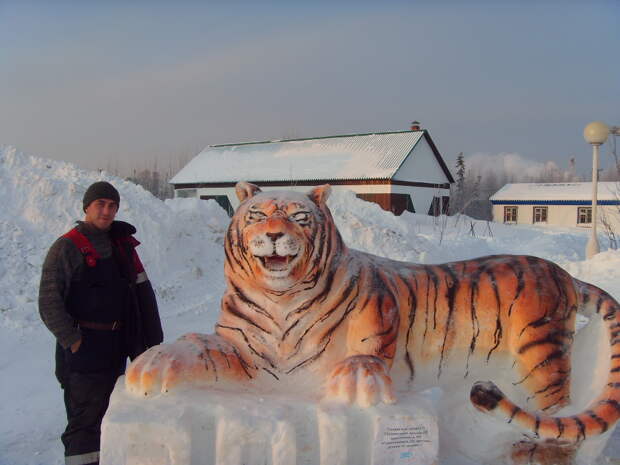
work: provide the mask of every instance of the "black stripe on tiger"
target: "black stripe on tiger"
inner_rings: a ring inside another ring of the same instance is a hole
[[[208,370],[208,362],[210,362],[213,367],[213,371],[215,376],[215,381],[217,382],[219,378],[218,373],[217,367],[211,355],[211,350],[207,347],[205,347],[205,349],[207,360],[206,365],[207,363],[207,372]]]
[[[409,308],[408,319],[408,326],[406,334],[405,351],[405,361],[410,373],[409,379],[410,381],[414,380],[415,370],[411,357],[409,347],[411,335],[411,331],[416,319],[418,301],[417,303],[417,291],[419,287],[417,279],[414,274],[412,278],[415,285],[415,292],[410,281],[404,278],[403,282],[407,288],[409,294],[408,301]]]
[[[585,413],[598,423],[601,427],[601,433],[603,433],[607,431],[609,427],[609,424],[604,420],[602,418],[595,414],[595,412],[591,410],[587,410]]]
[[[562,418],[558,417],[554,417],[556,418],[554,419],[558,430],[558,435],[557,433],[556,439],[559,439],[563,435],[565,428],[564,422],[563,422]]]
[[[252,269],[244,267],[242,261],[240,260],[235,252],[236,249],[233,247],[234,243],[234,239],[232,235],[232,225],[227,232],[227,239],[225,243],[225,255],[228,260],[232,259],[237,265],[243,272],[248,277],[252,275]],[[244,256],[245,262],[249,264]],[[238,235],[238,229],[237,232]]]
[[[323,347],[315,354],[299,363],[287,371],[286,374],[290,374],[297,369],[302,367],[315,361],[321,356],[328,346],[331,339],[328,339],[325,343]]]
[[[272,368],[277,369],[277,368],[271,359],[264,354],[256,350],[250,343],[249,339],[241,328],[226,326],[218,323],[214,326],[217,328],[221,328],[239,332],[245,340],[246,344],[250,351],[263,360],[269,364]]]
[[[301,305],[291,311],[285,316],[285,320],[288,320],[290,317],[304,312],[310,308],[314,305],[319,302],[323,302],[330,294],[331,288],[334,278],[335,274],[337,273],[337,269],[330,269],[327,274],[324,285],[323,290],[318,294],[311,299],[302,303]],[[356,281],[358,276],[354,276],[351,281]]]
[[[279,380],[279,377],[273,372],[265,367],[263,367],[261,368],[272,376],[277,380]]]
[[[568,418],[573,419],[577,426],[578,427],[579,433],[577,436],[576,441],[579,442],[581,438],[581,440],[585,440],[586,436],[586,430],[585,425],[578,416],[573,416]]]
[[[546,315],[543,316],[538,319],[527,324],[521,331],[519,335],[520,338],[526,330],[530,328],[537,328],[545,325],[551,322],[551,319]]]
[[[486,272],[489,276],[496,300],[496,324],[494,332],[494,345],[489,351],[486,358],[486,362],[488,363],[492,354],[497,348],[501,342],[503,333],[503,330],[501,322],[501,303],[499,291],[497,282],[497,278],[493,270],[487,270]]]
[[[231,368],[231,366],[228,356],[229,358],[229,354],[228,351],[224,349],[222,345],[218,342],[216,342],[216,347],[220,354],[223,355],[225,360],[227,364],[227,368]]]
[[[536,365],[529,371],[527,375],[523,377],[520,381],[512,383],[513,385],[517,385],[522,383],[526,380],[538,369],[544,367],[550,363],[551,361],[556,359],[561,358],[565,355],[565,350],[556,350],[550,354],[543,360]]]
[[[239,362],[245,373],[249,379],[252,379],[253,377],[248,370],[248,368],[252,368],[251,367],[245,360],[241,355],[238,350],[235,346],[232,346],[233,351]]]
[[[301,284],[311,284],[315,287],[319,279],[322,275],[322,271],[329,268],[324,267],[321,263],[324,259],[327,260],[328,256],[324,253],[326,240],[326,228],[319,228],[320,234],[318,235],[314,235],[316,238],[312,245],[314,250],[314,243],[318,242],[318,249],[309,267],[310,272],[306,278],[305,277]]]
[[[485,267],[483,266],[479,266],[470,278],[469,276],[468,278],[471,284],[470,293],[470,308],[472,323],[472,338],[470,345],[466,363],[466,377],[469,370],[469,364],[470,356],[474,353],[477,341],[480,334],[480,324],[478,318],[476,301],[477,303],[477,298],[480,292],[479,285],[480,277],[484,271]],[[479,260],[475,260],[475,264],[479,262]]]
[[[330,334],[334,331],[336,326],[340,325],[346,316],[354,307],[359,295],[359,286],[355,286],[354,283],[350,283],[345,292],[340,296],[340,300],[328,311],[320,318],[315,320],[312,324],[308,326],[302,335],[298,339],[295,345],[295,351],[289,355],[288,360],[295,356],[299,352],[302,343],[307,334],[318,324],[323,322],[337,310],[343,302],[347,301],[353,290],[356,290],[355,296],[350,301],[344,314],[334,327],[330,328],[328,332]],[[327,334],[320,339],[323,341]]]
[[[232,262],[236,263],[238,267],[242,270],[245,275],[248,276],[248,272],[242,267],[241,263],[227,245],[224,247],[225,257],[227,261],[232,263]]]
[[[619,412],[620,412],[620,404],[618,401],[611,399],[604,399],[600,401],[599,400],[598,404],[608,404],[612,406]]]
[[[436,329],[437,321],[437,305],[439,289],[439,279],[437,275],[433,269],[430,265],[426,270],[429,281],[432,281],[435,291],[433,305],[433,330]]]
[[[522,266],[517,269],[510,263],[506,263],[506,265],[514,274],[517,281],[517,288],[514,295],[508,311],[508,316],[511,316],[514,304],[519,297],[523,291],[525,287],[525,282],[523,278],[524,272]]]
[[[393,332],[395,328],[395,326],[394,325],[390,325],[387,329],[375,334],[362,338],[361,342],[365,342],[370,339],[372,338],[376,338],[385,336]]]
[[[550,383],[543,388],[536,391],[530,396],[527,397],[527,401],[528,401],[540,394],[542,394],[555,387],[559,387],[561,389],[556,390],[551,393],[547,393],[544,397],[548,397],[562,390],[561,388],[565,385],[567,381],[567,376],[560,379]]]
[[[522,411],[522,409],[515,405],[513,408],[512,412],[508,420],[508,423],[511,423],[517,414]]]
[[[556,345],[564,347],[566,344],[563,338],[573,339],[574,335],[573,331],[561,330],[553,330],[546,336],[540,339],[528,342],[522,345],[517,351],[518,354],[522,354],[530,349],[540,345],[549,344]]]
[[[254,276],[253,268],[252,265],[248,259],[248,251],[245,245],[243,240],[243,236],[240,230],[240,225],[236,223],[235,228],[236,237],[237,241],[235,245],[236,245],[239,250],[242,259],[247,264],[246,268],[250,276]],[[243,265],[240,266],[243,268]],[[231,225],[232,227],[232,222]]]
[[[355,287],[356,292],[353,298],[349,302],[345,310],[338,321],[331,327],[330,327],[326,333],[322,336],[321,341],[323,341],[327,338],[331,338],[331,336],[335,330],[339,327],[346,318],[350,312],[351,312],[356,308],[359,297],[359,287]]]
[[[222,307],[231,314],[236,317],[243,320],[265,333],[270,334],[272,333],[261,326],[246,315],[240,312],[236,307],[232,305],[227,302],[222,302]]]
[[[439,268],[450,278],[450,282],[446,277],[445,281],[446,285],[446,295],[448,307],[448,314],[446,318],[444,333],[438,370],[437,378],[440,378],[442,371],[442,366],[444,362],[446,347],[450,332],[453,328],[453,316],[455,309],[455,300],[457,291],[460,283],[451,268],[442,264]]]
[[[237,298],[243,303],[259,314],[264,316],[268,319],[279,329],[281,329],[279,325],[272,315],[267,311],[250,299],[243,293],[241,289],[231,282],[230,284],[233,288],[235,292],[232,295]]]

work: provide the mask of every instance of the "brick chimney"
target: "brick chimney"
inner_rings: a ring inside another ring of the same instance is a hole
[[[421,130],[420,126],[420,122],[416,121],[414,121],[411,123],[411,127],[410,130],[413,131],[419,131]]]

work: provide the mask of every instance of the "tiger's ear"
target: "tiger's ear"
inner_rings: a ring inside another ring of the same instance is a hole
[[[261,192],[261,189],[256,185],[243,181],[236,183],[235,189],[237,196],[240,202],[242,202],[249,198],[253,197],[256,193]]]
[[[324,205],[329,197],[331,192],[331,186],[328,184],[323,184],[325,185],[318,186],[314,188],[310,191],[308,195],[313,202],[320,206]]]

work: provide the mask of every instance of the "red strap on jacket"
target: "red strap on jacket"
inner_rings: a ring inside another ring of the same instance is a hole
[[[99,254],[93,247],[89,240],[76,228],[74,228],[62,236],[71,240],[84,256],[86,263],[90,268],[96,266],[97,259],[102,258]]]
[[[124,243],[128,243],[132,251],[132,255],[131,260],[135,270],[137,274],[143,273],[145,271],[140,259],[137,253],[136,248],[141,243],[132,236],[125,236],[127,237],[118,238],[116,242],[123,254],[124,252],[122,245]]]

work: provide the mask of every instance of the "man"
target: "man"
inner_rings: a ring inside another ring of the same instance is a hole
[[[68,422],[62,441],[65,447],[65,461],[67,465],[99,464],[100,428],[116,380],[124,372],[127,356],[133,359],[147,348],[162,342],[163,336],[155,295],[135,249],[139,243],[131,236],[137,231],[131,224],[114,220],[120,204],[119,192],[109,183],[104,181],[92,184],[83,196],[84,221],[54,242],[48,253],[43,266],[39,294],[39,309],[42,320],[56,338],[56,375],[64,392],[64,399]]]

